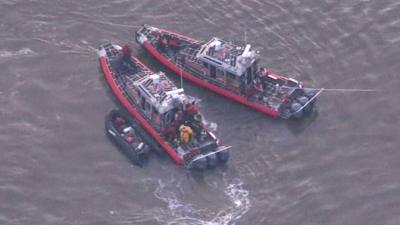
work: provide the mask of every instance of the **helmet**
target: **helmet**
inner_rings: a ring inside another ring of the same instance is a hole
[[[115,121],[114,121],[116,126],[120,126],[124,124],[125,124],[125,120],[121,117],[117,116],[119,117],[116,117]]]

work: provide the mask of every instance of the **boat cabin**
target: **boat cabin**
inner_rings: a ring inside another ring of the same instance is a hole
[[[159,73],[153,74],[149,76],[145,76],[137,80],[128,80],[127,85],[127,92],[130,97],[135,99],[135,102],[140,104],[140,108],[144,115],[158,129],[168,127],[174,120],[175,113],[181,108],[183,104],[194,101],[189,96],[185,95],[183,89],[179,89],[166,77],[164,73],[160,72]]]
[[[257,52],[256,52],[249,43],[245,46],[238,46],[218,38],[212,38],[211,40],[201,46],[196,56],[197,59],[202,62],[203,66],[208,68],[208,75],[212,78],[218,80],[236,88],[247,86],[253,81],[257,70],[258,56]]]

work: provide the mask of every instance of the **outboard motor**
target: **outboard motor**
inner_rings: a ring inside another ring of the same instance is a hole
[[[145,143],[141,142],[136,146],[136,150],[138,154],[142,154],[145,155],[149,153],[149,146],[144,144]]]
[[[292,115],[296,118],[300,118],[303,116],[303,112],[304,111],[300,110],[302,106],[301,104],[297,102],[293,102],[291,106],[291,113],[295,113]]]
[[[205,158],[207,158],[207,162],[208,168],[212,168],[216,166],[218,162],[217,157],[218,156],[214,153],[210,154]]]
[[[297,98],[296,101],[302,105],[300,106],[304,106],[305,104],[307,104],[307,103],[309,99],[305,96],[301,96]],[[310,106],[310,104],[309,104],[305,107],[303,109],[303,111],[306,112],[309,110]]]
[[[203,170],[207,168],[207,160],[205,156],[204,158],[204,156],[200,154],[201,155],[196,156],[191,163],[192,163],[191,169],[192,168],[200,170]]]
[[[229,157],[229,151],[226,149],[222,151],[219,151],[217,154],[218,160],[222,163],[224,163],[228,161]]]
[[[311,98],[316,94],[317,94],[318,91],[313,89],[303,89],[304,93],[306,97]]]
[[[309,98],[305,96],[300,96],[302,97],[297,98],[297,102],[299,102],[303,107],[309,100]],[[311,112],[312,108],[312,104],[311,103],[309,104],[303,108],[303,112],[306,113],[307,113]]]
[[[298,103],[299,102],[302,106],[305,105],[308,101],[309,99],[305,96],[301,96],[296,99]]]

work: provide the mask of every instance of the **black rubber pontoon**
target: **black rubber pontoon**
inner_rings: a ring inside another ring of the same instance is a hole
[[[135,121],[122,110],[117,110],[113,109],[106,117],[105,124],[106,133],[109,138],[116,144],[120,151],[126,155],[135,165],[142,166],[144,162],[147,158],[150,148],[148,144],[145,141],[142,134],[141,129]]]

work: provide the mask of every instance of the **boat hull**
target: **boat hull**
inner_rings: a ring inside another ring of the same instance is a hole
[[[149,54],[166,67],[177,75],[186,79],[201,87],[263,113],[275,119],[280,118],[286,119],[293,118],[299,119],[309,115],[313,110],[317,97],[324,89],[304,88],[301,82],[291,78],[284,77],[265,67],[258,67],[257,60],[257,53],[253,50],[250,55],[250,44],[244,47],[236,46],[225,41],[224,50],[218,50],[218,54],[215,53],[216,43],[221,44],[223,40],[214,38],[207,42],[196,40],[192,38],[166,30],[146,25],[145,25],[136,32],[135,39]],[[249,60],[244,60],[247,56]],[[238,64],[242,66],[234,66]]]
[[[106,56],[100,56],[99,61],[104,75],[109,86],[114,94],[117,98],[120,103],[139,123],[148,133],[161,147],[173,160],[177,165],[182,165],[182,158],[176,153],[174,149],[165,142],[160,135],[147,121],[139,112],[134,105],[130,103],[123,93],[123,91],[119,88],[113,75],[109,67],[109,64]],[[138,59],[134,58],[133,59],[140,63]]]
[[[110,43],[106,43],[100,46],[99,59],[102,70],[108,84],[123,108],[135,119],[134,121],[139,124],[138,131],[144,130],[147,135],[140,135],[146,137],[150,136],[148,143],[156,143],[156,150],[161,148],[179,165],[183,165],[189,169],[204,169],[205,164],[207,168],[211,168],[218,164],[224,164],[226,161],[224,157],[215,157],[223,150],[229,155],[228,149],[232,147],[220,145],[217,137],[202,122],[202,117],[196,106],[195,99],[184,94],[182,89],[177,89],[175,85],[161,72],[156,74],[145,66],[141,61],[136,58],[126,54],[121,46]],[[128,138],[123,132],[121,135]],[[206,160],[206,164],[200,163]],[[161,86],[159,80],[162,80]]]
[[[246,106],[263,113],[275,119],[279,118],[279,112],[272,109],[261,104],[247,100],[246,98],[242,96],[212,84],[206,81],[201,79],[194,75],[188,72],[183,70],[159,52],[149,41],[145,41],[142,45],[146,51],[158,61],[166,67],[177,75],[181,75],[184,78],[192,82],[201,87],[214,92],[225,97],[229,99],[240,103]]]

